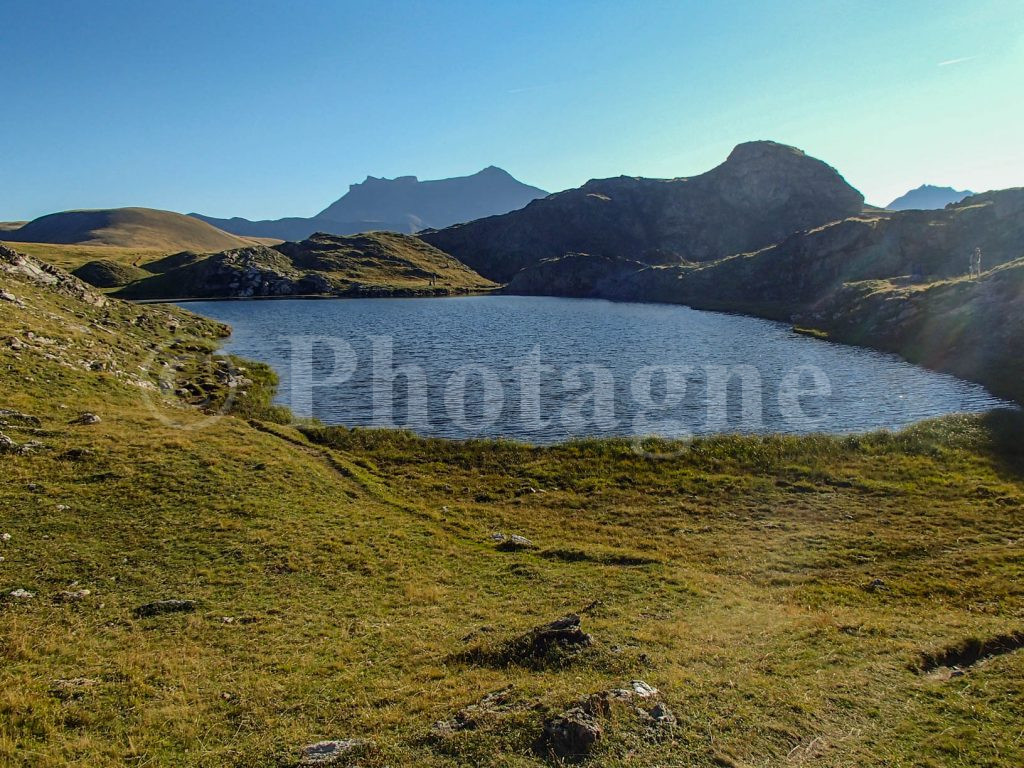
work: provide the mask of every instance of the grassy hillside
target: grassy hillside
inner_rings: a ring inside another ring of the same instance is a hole
[[[252,240],[229,234],[195,218],[172,212],[143,208],[120,208],[103,210],[66,211],[41,217],[5,234],[7,241],[60,244],[112,246],[122,248],[156,249],[166,252],[188,250],[214,252],[250,244]]]
[[[0,251],[0,286],[17,300],[0,302],[1,431],[12,440],[0,460],[0,589],[0,764],[15,766],[287,766],[299,763],[301,746],[327,738],[369,740],[340,766],[540,766],[553,764],[539,742],[544,721],[587,695],[642,680],[656,687],[678,722],[656,728],[613,698],[588,764],[606,766],[1020,766],[1024,656],[1008,638],[1023,629],[1024,458],[1021,416],[953,417],[901,433],[835,438],[727,437],[651,447],[676,458],[656,461],[623,441],[590,441],[541,449],[500,442],[445,443],[392,432],[288,426],[266,400],[273,377],[261,366],[206,358],[223,328],[173,308],[128,306],[63,279]],[[575,610],[595,644],[577,656],[519,657],[509,640]],[[145,618],[134,609],[165,597],[195,600],[195,611]],[[526,535],[537,549],[502,552],[489,537],[496,531]],[[155,348],[168,395],[159,396],[147,361]],[[234,414],[213,421],[198,405],[220,412],[234,383]],[[511,684],[513,690],[458,719],[458,711]],[[73,424],[84,410],[100,416],[98,424]],[[974,664],[972,647],[997,655]]]
[[[165,257],[168,253],[167,249],[110,246],[98,245],[77,245],[46,243],[34,243],[7,241],[0,240],[0,244],[4,244],[18,251],[35,257],[66,270],[71,271],[89,262],[99,260],[111,261],[128,266],[139,266]]]
[[[317,235],[298,243],[284,243],[273,248],[258,246],[227,251],[202,259],[181,258],[181,265],[174,257],[147,265],[160,273],[125,286],[117,295],[132,299],[237,298],[316,295],[351,296],[434,295],[492,290],[498,287],[449,256],[412,236],[380,232],[351,236]]]

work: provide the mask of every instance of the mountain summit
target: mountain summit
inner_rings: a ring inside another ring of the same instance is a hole
[[[967,190],[957,190],[951,187],[941,187],[925,184],[899,197],[890,203],[886,208],[893,211],[908,210],[922,210],[941,209],[950,204],[958,203],[975,193]]]
[[[737,145],[724,163],[705,173],[691,178],[655,179],[624,176],[600,180],[532,202],[521,210],[421,234],[422,239],[459,259],[493,281],[506,282],[524,266],[571,253],[630,259],[652,264],[708,261],[736,253],[752,251],[778,242],[794,232],[818,226],[859,213],[863,208],[863,196],[846,182],[835,169],[793,147],[769,141],[755,141]]]
[[[504,170],[491,166],[469,176],[420,181],[416,176],[405,176],[389,179],[369,176],[361,183],[351,185],[345,195],[311,218],[297,217],[266,221],[252,221],[241,218],[221,219],[195,214],[191,215],[234,234],[300,240],[317,231],[341,235],[373,230],[385,230],[410,234],[426,228],[441,228],[479,218],[517,210],[533,200],[548,195],[545,191],[518,181]]]

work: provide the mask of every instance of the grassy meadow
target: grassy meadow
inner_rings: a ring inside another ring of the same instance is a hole
[[[588,763],[603,766],[1018,766],[1024,763],[1024,652],[1010,652],[924,671],[928,655],[1024,630],[1024,423],[1017,412],[948,417],[900,432],[843,437],[721,437],[638,449],[628,441],[584,441],[543,448],[498,441],[446,442],[404,433],[295,424],[269,403],[274,377],[264,366],[209,357],[225,328],[170,307],[88,303],[19,275],[0,272],[0,283],[22,303],[0,302],[0,361],[3,389],[0,431],[26,450],[0,454],[0,570],[0,764],[14,766],[284,766],[298,764],[300,746],[326,738],[371,740],[346,766],[543,766],[557,763],[535,747],[544,720],[589,694],[643,680],[659,689],[678,723],[654,734],[626,716],[609,722]],[[576,657],[529,664],[497,661],[509,641],[532,627],[576,611],[596,643]],[[433,724],[510,684],[512,704],[469,730],[439,735]],[[165,597],[196,600],[196,611],[137,619],[134,608]],[[526,535],[536,550],[500,552],[489,536],[496,531]],[[99,424],[72,424],[84,410],[100,416]],[[60,592],[89,590],[71,602]]]

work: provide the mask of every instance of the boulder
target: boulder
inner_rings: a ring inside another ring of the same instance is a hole
[[[570,656],[576,655],[593,645],[593,638],[582,630],[580,616],[574,613],[552,622],[535,628],[513,642],[514,655],[523,658],[540,659],[554,654]]]
[[[554,756],[564,759],[578,759],[587,757],[604,734],[602,727],[595,717],[580,707],[574,707],[545,721],[543,727],[542,743]]]
[[[507,534],[496,532],[489,537],[496,543],[496,549],[505,552],[512,552],[537,549],[537,545],[527,538],[517,534]]]

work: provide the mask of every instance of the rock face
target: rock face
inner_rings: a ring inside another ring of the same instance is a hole
[[[127,286],[118,293],[119,297],[134,299],[239,298],[315,295],[353,296],[436,295],[492,289],[493,285],[451,257],[411,236],[388,233],[373,233],[348,237],[319,233],[299,243],[283,243],[275,247],[257,246],[231,250],[196,260],[180,253],[181,266],[160,265],[161,273]]]
[[[976,195],[940,211],[872,212],[794,234],[769,247],[703,264],[647,266],[614,259],[583,259],[572,255],[539,263],[520,272],[506,289],[514,292],[601,297],[621,300],[678,303],[698,308],[737,311],[788,321],[829,332],[836,339],[897,352],[911,361],[980,382],[1001,396],[1024,401],[1024,206],[1024,187]],[[967,280],[970,255],[980,247],[984,273],[979,280]]]
[[[751,251],[779,242],[792,233],[858,214],[863,208],[863,196],[843,180],[836,170],[792,147],[761,141],[738,145],[723,164],[697,177],[664,180],[627,177],[590,181],[583,186],[534,201],[522,210],[422,234],[421,238],[452,255],[490,279],[506,283],[523,267],[573,252],[659,264],[711,261],[735,253]]]
[[[0,273],[8,273],[30,281],[60,295],[72,297],[96,307],[104,307],[107,303],[107,299],[81,280],[56,267],[15,251],[0,244]]]
[[[941,187],[930,185],[923,185],[918,188],[910,191],[894,200],[885,207],[889,210],[897,211],[904,210],[921,210],[940,209],[952,204],[957,203],[974,193],[967,190],[957,190],[950,187]]]
[[[384,230],[411,234],[427,227],[438,228],[519,209],[534,199],[546,196],[546,191],[521,183],[503,170],[492,166],[470,176],[420,182],[414,175],[390,179],[368,177],[363,183],[351,185],[347,194],[311,218],[294,217],[274,220],[252,221],[241,218],[220,219],[196,214],[191,215],[226,231],[241,235],[301,240],[316,232],[344,234]]]
[[[617,290],[617,283],[627,276],[646,268],[646,264],[634,260],[616,257],[571,253],[564,256],[544,260],[520,270],[503,289],[505,293],[519,295],[558,296],[582,298],[614,294]]]

